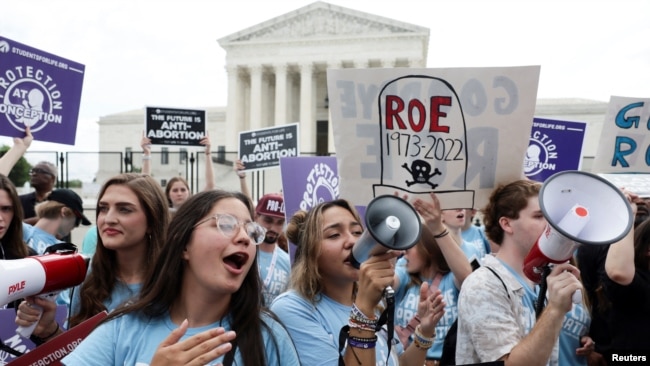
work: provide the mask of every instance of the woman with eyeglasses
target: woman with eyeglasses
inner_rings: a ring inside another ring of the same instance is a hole
[[[73,327],[99,313],[106,310],[111,311],[124,302],[136,296],[139,292],[144,279],[153,274],[154,263],[160,252],[168,228],[169,216],[165,198],[156,181],[148,175],[128,173],[112,177],[103,186],[99,193],[96,210],[96,218],[98,234],[98,243],[96,251],[91,259],[88,273],[83,283],[72,290],[70,294],[62,292],[57,300],[58,304],[67,304],[69,308],[69,327]],[[45,342],[63,331],[55,319],[56,304],[36,297],[29,297],[20,305],[16,320],[16,325],[27,326],[39,321],[33,333],[35,343]],[[28,303],[34,303],[44,309],[40,320],[38,320],[39,311],[31,307]]]
[[[241,193],[213,190],[195,194],[181,207],[172,220],[166,242],[152,272],[143,285],[140,298],[134,303],[116,310],[101,324],[70,354],[61,361],[66,365],[150,365],[299,365],[298,357],[288,333],[269,311],[262,307],[262,289],[256,262],[256,245],[263,241],[266,231],[253,220],[253,203]]]
[[[291,334],[303,364],[312,366],[319,365],[423,365],[434,329],[444,312],[444,305],[440,291],[428,295],[425,288],[418,301],[422,311],[417,333],[421,342],[415,342],[406,349],[399,343],[397,335],[388,333],[388,327],[380,322],[384,289],[392,284],[395,273],[395,258],[401,253],[391,252],[372,256],[357,269],[351,264],[350,255],[353,247],[363,232],[360,216],[347,200],[340,199],[315,205],[309,212],[299,211],[291,219],[286,230],[288,239],[298,245],[291,275],[291,289],[277,297],[270,307],[280,318]]]

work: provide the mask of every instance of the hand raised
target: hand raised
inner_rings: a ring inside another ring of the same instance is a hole
[[[176,329],[172,331],[168,337],[159,345],[150,364],[151,366],[180,365],[192,365],[203,366],[227,353],[232,347],[231,342],[236,336],[234,331],[226,331],[220,327],[211,329],[192,336],[184,340],[180,341],[182,337],[186,332],[188,328],[188,321],[184,320],[182,324]]]

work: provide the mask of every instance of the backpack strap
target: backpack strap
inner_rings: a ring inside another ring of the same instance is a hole
[[[488,266],[483,266],[488,269],[499,279],[503,286],[509,299],[510,299],[510,295],[507,287],[505,283],[502,279],[494,269]]]
[[[456,318],[448,330],[445,336],[443,344],[443,349],[440,361],[440,364],[445,365],[456,365],[455,360],[456,343],[457,337],[458,318]],[[498,274],[493,268],[486,266],[482,266],[488,269],[499,279],[503,286],[509,299],[510,299],[510,295],[506,285],[502,278]],[[495,365],[503,365],[502,361],[498,361],[500,362]],[[489,362],[484,365],[490,364]]]

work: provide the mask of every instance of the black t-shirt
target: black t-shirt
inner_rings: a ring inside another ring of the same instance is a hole
[[[592,318],[589,331],[589,335],[596,343],[596,350],[599,352],[607,350],[610,342],[610,328],[609,324],[611,320],[610,316],[611,308],[607,302],[602,304],[596,291],[607,278],[605,267],[605,261],[610,245],[581,245],[578,248],[576,257],[581,278],[584,287],[591,306],[590,311]]]
[[[30,193],[24,194],[19,196],[23,210],[24,218],[25,219],[37,216],[34,208],[36,204],[36,195],[35,191]]]
[[[608,279],[604,282],[605,293],[612,304],[611,319],[610,325],[611,337],[610,350],[614,352],[622,350],[639,351],[650,351],[650,338],[648,335],[650,328],[650,271],[637,269],[633,280],[629,285],[625,286],[620,285]]]

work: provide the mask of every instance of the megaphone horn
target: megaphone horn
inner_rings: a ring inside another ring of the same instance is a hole
[[[83,281],[86,275],[88,260],[83,255],[74,253],[62,254],[57,253],[38,256],[34,256],[13,260],[0,260],[0,307],[21,298],[60,290],[78,285]]]
[[[366,230],[353,247],[350,260],[352,265],[357,268],[372,255],[382,254],[390,250],[406,250],[415,245],[420,238],[421,232],[421,223],[418,215],[414,208],[405,200],[396,196],[384,195],[373,199],[366,208],[364,221]]]
[[[539,195],[540,208],[548,223],[546,228],[526,257],[524,264],[524,273],[531,280],[539,284],[544,267],[551,263],[563,263],[570,259],[579,245],[607,245],[622,239],[632,227],[634,217],[629,203],[622,191],[603,178],[593,174],[579,171],[564,171],[550,176],[541,187]]]

